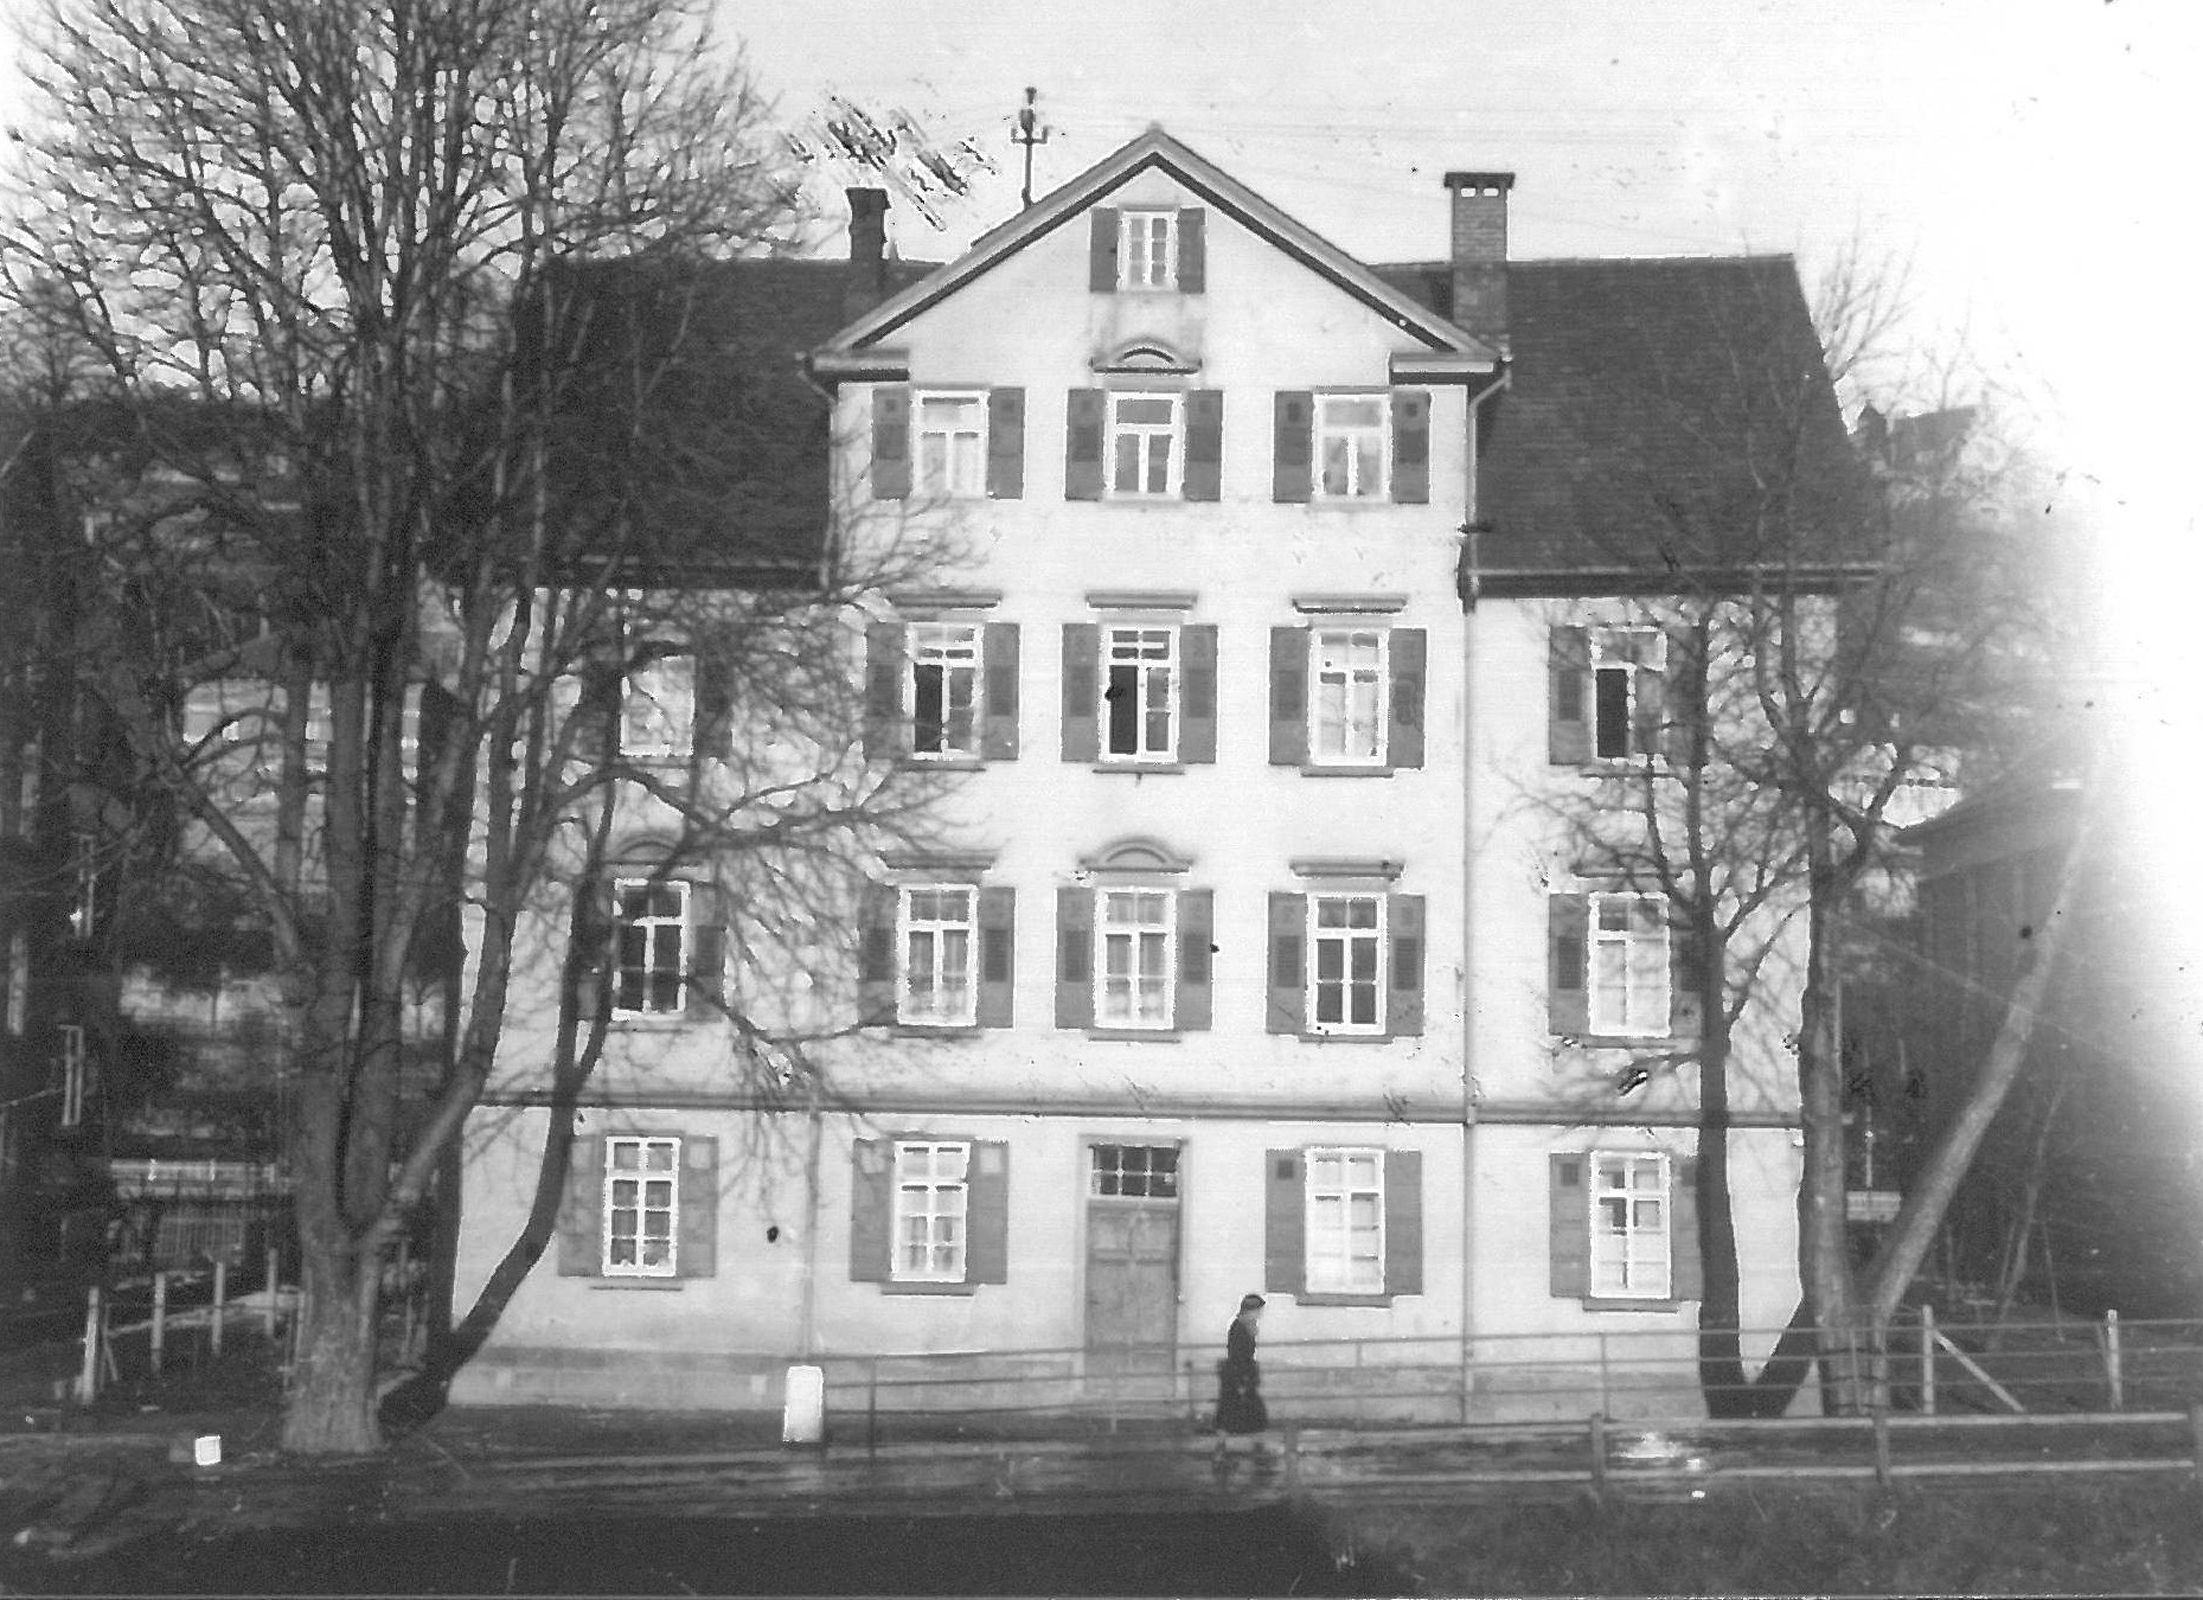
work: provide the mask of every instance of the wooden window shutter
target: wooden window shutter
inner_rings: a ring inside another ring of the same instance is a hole
[[[1669,924],[1670,1012],[1669,1035],[1679,1038],[1696,1038],[1702,1034],[1704,1017],[1701,990],[1706,955],[1698,932],[1686,908],[1671,908]]]
[[[1686,770],[1693,759],[1693,733],[1705,713],[1704,635],[1690,625],[1674,624],[1667,631],[1667,656],[1664,695],[1667,723],[1663,751],[1670,766]]]
[[[979,976],[976,1003],[976,1025],[983,1027],[1009,1027],[1013,1021],[1015,914],[1015,889],[1008,886],[987,886],[978,891]]]
[[[1301,627],[1278,626],[1271,628],[1269,764],[1304,765],[1308,755],[1308,731],[1307,688],[1310,631]]]
[[[1582,627],[1556,626],[1551,631],[1549,643],[1549,761],[1556,764],[1581,764],[1592,759],[1592,742],[1588,703],[1589,653],[1588,631]]]
[[[686,1013],[692,1019],[706,1019],[724,1015],[725,949],[724,903],[715,886],[693,882],[690,889],[690,937]]]
[[[613,893],[610,878],[601,872],[594,878],[577,882],[573,949],[568,967],[573,984],[574,1011],[585,1025],[606,1014],[612,952],[615,935]]]
[[[1430,500],[1430,396],[1427,390],[1394,390],[1391,397],[1392,435],[1392,500],[1405,504],[1425,504]]]
[[[989,761],[1014,759],[1018,753],[1020,642],[1018,623],[991,623],[984,625],[982,643],[984,666],[984,710],[980,754]]]
[[[1588,899],[1584,894],[1556,893],[1548,896],[1549,932],[1548,1030],[1555,1035],[1580,1036],[1588,1032]]]
[[[1090,763],[1099,760],[1100,736],[1098,677],[1101,628],[1095,624],[1066,624],[1063,628],[1061,751],[1063,760]]]
[[[1666,746],[1665,671],[1640,662],[1632,671],[1635,692],[1632,710],[1631,744],[1632,754],[1640,758],[1662,751]]]
[[[1177,288],[1184,293],[1205,293],[1205,211],[1198,207],[1184,207],[1178,212],[1178,255]]]
[[[1090,212],[1090,291],[1100,293],[1114,293],[1119,285],[1118,253],[1120,228],[1118,209],[1111,207],[1095,207]]]
[[[1213,890],[1181,890],[1177,897],[1178,982],[1174,1008],[1174,1025],[1178,1030],[1203,1031],[1213,1027]]]
[[[1305,952],[1306,900],[1300,893],[1272,891],[1268,897],[1268,971],[1266,1032],[1298,1034],[1305,1030],[1306,979]]]
[[[894,1142],[883,1139],[858,1139],[852,1145],[852,1190],[850,1279],[857,1282],[886,1282],[892,1273],[892,1212],[894,1181]]]
[[[1093,892],[1087,888],[1067,887],[1057,890],[1057,954],[1055,1024],[1058,1028],[1087,1028],[1093,1025],[1094,1011],[1092,966],[1093,958]]]
[[[987,401],[988,435],[986,471],[988,497],[998,499],[1020,499],[1023,494],[1025,391],[1018,387],[1001,387],[990,390]]]
[[[1180,760],[1187,764],[1208,764],[1216,761],[1218,676],[1218,628],[1214,624],[1184,626],[1180,634],[1182,670]]]
[[[1704,1295],[1703,1263],[1699,1237],[1697,1188],[1699,1164],[1697,1156],[1677,1158],[1671,1161],[1670,1222],[1671,1282],[1670,1297],[1676,1300],[1702,1300]]]
[[[867,625],[867,682],[864,724],[865,753],[868,760],[891,760],[907,753],[909,731],[903,705],[903,681],[905,666],[905,629],[901,623],[881,621]]]
[[[1395,893],[1387,897],[1390,977],[1387,999],[1387,1033],[1396,1036],[1420,1036],[1424,1030],[1425,998],[1425,896]]]
[[[1590,1248],[1587,1156],[1581,1153],[1556,1153],[1549,1155],[1549,1250],[1550,1296],[1564,1298],[1584,1298],[1590,1294]]]
[[[697,754],[703,759],[726,760],[731,756],[732,686],[730,665],[722,658],[699,651],[695,658],[695,722],[694,743]]]
[[[720,1192],[717,1137],[685,1135],[680,1140],[680,1170],[678,1177],[679,1222],[676,1250],[676,1275],[682,1278],[710,1277],[716,1275],[716,1246]]]
[[[1314,398],[1311,391],[1278,391],[1275,396],[1273,458],[1273,500],[1277,502],[1306,502],[1312,499]]]
[[[1185,451],[1182,496],[1189,501],[1215,502],[1221,499],[1221,449],[1224,396],[1221,390],[1191,390],[1185,396]]]
[[[872,497],[880,500],[905,499],[910,495],[912,484],[910,449],[911,392],[908,384],[882,384],[873,388]]]
[[[604,1140],[598,1135],[575,1135],[570,1144],[568,1174],[557,1223],[558,1243],[557,1272],[562,1276],[595,1276],[601,1273],[602,1248],[604,1167]]]
[[[1427,702],[1427,631],[1419,628],[1394,628],[1389,635],[1390,700],[1388,709],[1387,760],[1392,767],[1410,769],[1423,767],[1425,757],[1425,726]]]
[[[1300,1149],[1270,1149],[1265,1156],[1265,1246],[1264,1291],[1298,1295],[1305,1289],[1305,1202]]]
[[[965,1281],[974,1284],[1006,1284],[1008,1277],[1007,1240],[1010,1210],[1009,1181],[1009,1145],[1000,1141],[975,1141],[972,1146],[968,1178],[968,1240]]]
[[[867,1026],[893,1022],[896,1015],[896,936],[899,902],[899,892],[891,885],[866,884],[861,891],[859,914],[859,1022]]]
[[[1384,1288],[1387,1295],[1420,1295],[1423,1291],[1423,1240],[1421,1152],[1412,1150],[1388,1150],[1384,1162],[1385,1256]]]
[[[1100,500],[1103,493],[1107,395],[1101,389],[1083,388],[1069,391],[1067,403],[1065,498],[1069,500]]]

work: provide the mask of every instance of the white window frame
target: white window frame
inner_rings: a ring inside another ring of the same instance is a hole
[[[675,1277],[679,1271],[681,1140],[678,1136],[638,1135],[607,1135],[604,1144],[604,1179],[601,1220],[601,1273],[611,1277]],[[632,1260],[615,1260],[622,1236],[617,1223],[625,1215],[633,1214]],[[648,1260],[649,1246],[660,1238],[647,1230],[652,1217],[663,1217],[663,1259]],[[633,1166],[621,1168],[618,1153],[632,1150],[637,1158]],[[663,1164],[651,1164],[654,1153],[663,1155]],[[663,1194],[653,1192],[651,1185],[663,1182]]]
[[[1098,708],[1100,756],[1105,761],[1140,762],[1169,762],[1177,760],[1183,720],[1180,699],[1183,681],[1180,659],[1182,651],[1181,629],[1174,624],[1106,623],[1101,628],[1100,704]],[[1134,748],[1123,752],[1113,747],[1114,706],[1109,693],[1117,667],[1126,667],[1134,685]],[[1159,679],[1164,729],[1160,743],[1150,743],[1150,700]],[[1158,658],[1145,653],[1159,637],[1164,653]],[[1117,658],[1120,648],[1127,651],[1124,661]]]
[[[1306,1291],[1313,1294],[1380,1295],[1386,1292],[1385,1150],[1375,1147],[1312,1147],[1304,1151],[1304,1278]],[[1366,1200],[1371,1219],[1366,1225],[1356,1226],[1355,1200]],[[1355,1250],[1357,1237],[1368,1240],[1374,1249]]]
[[[1588,635],[1589,664],[1586,677],[1587,714],[1592,757],[1598,761],[1637,761],[1661,755],[1657,747],[1651,750],[1640,749],[1637,733],[1640,687],[1643,673],[1665,674],[1667,641],[1664,631],[1650,626],[1614,625],[1593,627]],[[1619,706],[1619,728],[1613,726],[1607,708]],[[1619,685],[1619,694],[1610,697],[1604,686],[1609,682]]]
[[[620,750],[626,757],[641,760],[685,760],[693,753],[696,710],[697,657],[685,649],[670,647],[644,656],[629,671],[622,689],[620,712]]]
[[[1183,489],[1186,422],[1185,398],[1182,392],[1146,390],[1132,391],[1111,390],[1107,392],[1104,469],[1105,492],[1110,499],[1161,501],[1181,497]],[[1120,440],[1140,439],[1138,487],[1121,488],[1118,478]],[[1128,404],[1163,401],[1171,409],[1168,423],[1124,421],[1122,411]],[[1146,487],[1152,476],[1153,450],[1158,446],[1167,452],[1164,486],[1159,490]]]
[[[913,623],[907,627],[903,709],[912,757],[921,760],[970,760],[980,756],[984,716],[984,625],[947,623]],[[920,746],[919,689],[921,668],[940,672],[941,747],[929,750]],[[958,688],[963,689],[967,718],[959,728],[955,711]]]
[[[1172,291],[1178,288],[1180,255],[1180,213],[1176,208],[1123,208],[1118,217],[1118,289],[1128,291]]]
[[[1319,1034],[1381,1035],[1387,1026],[1389,942],[1388,896],[1380,893],[1318,893],[1307,895],[1306,947],[1308,952],[1305,1014],[1309,1032]],[[1353,952],[1358,944],[1373,949],[1373,1019],[1365,1022],[1352,1021],[1353,991],[1359,981],[1353,977]],[[1349,907],[1364,904],[1374,906],[1374,927],[1324,926],[1323,910],[1327,907]],[[1327,982],[1340,987],[1340,1020],[1322,1021],[1320,999]],[[1340,977],[1328,981],[1323,977],[1323,950],[1328,946],[1340,949]]]
[[[78,1024],[58,1024],[57,1029],[57,1061],[61,1100],[60,1127],[71,1128],[82,1124],[89,1085],[85,1027]]]
[[[1587,896],[1586,934],[1588,1027],[1593,1035],[1663,1037],[1671,1030],[1672,953],[1665,897],[1656,894],[1594,893]]]
[[[1389,762],[1390,676],[1390,629],[1383,627],[1318,627],[1310,630],[1308,747],[1311,765],[1381,767]],[[1366,685],[1374,736],[1367,751],[1351,748],[1356,690]],[[1357,642],[1365,638],[1374,638],[1374,665],[1366,666],[1353,656]],[[1326,729],[1325,706],[1335,699],[1338,712],[1333,732]],[[1327,658],[1327,650],[1345,652],[1335,663]]]
[[[920,494],[945,499],[974,499],[986,497],[989,440],[987,395],[981,390],[921,390],[912,396],[912,468],[915,487]],[[928,426],[927,406],[968,408],[968,417],[959,416],[944,426]],[[937,471],[928,457],[938,440],[941,459]],[[968,441],[967,452],[958,452],[958,441]]]
[[[891,1218],[891,1279],[898,1282],[964,1283],[968,1277],[969,1261],[970,1193],[973,1146],[967,1141],[897,1141]]]
[[[976,1025],[979,951],[978,888],[968,883],[929,883],[898,886],[897,903],[897,1020],[908,1025],[935,1027],[968,1027]],[[913,945],[921,937],[931,943],[930,980],[923,1005],[914,987]],[[949,982],[949,963],[942,959],[951,942],[950,935],[963,934],[962,987]],[[960,918],[939,914],[939,908],[950,896],[962,896],[964,914]],[[920,916],[919,896],[933,897],[927,908],[935,914]]]
[[[613,880],[613,952],[610,977],[611,1013],[617,1020],[684,1016],[688,998],[688,969],[692,962],[692,886],[686,880],[645,875],[619,876]],[[675,981],[671,1005],[652,1003],[653,978],[665,975],[667,968],[658,934],[669,929],[674,933],[671,971]],[[623,902],[630,892],[652,893],[672,892],[678,908],[674,911],[651,910],[638,917],[628,915]],[[645,930],[644,962],[631,968],[623,958],[627,931],[638,927]],[[643,1005],[622,1005],[623,975],[630,970],[643,974]]]
[[[1313,448],[1311,462],[1311,484],[1313,499],[1339,503],[1381,502],[1389,498],[1389,473],[1391,457],[1391,403],[1389,391],[1318,393],[1313,397]],[[1334,440],[1347,444],[1345,487],[1335,490],[1327,485],[1327,455]],[[1375,422],[1336,420],[1332,409],[1364,405],[1375,407]],[[1374,465],[1365,471],[1361,454],[1352,447],[1363,441],[1374,443]]]
[[[1672,1225],[1672,1163],[1663,1151],[1590,1152],[1589,1183],[1590,1292],[1593,1297],[1665,1300],[1673,1298]]]
[[[1181,1149],[1178,1145],[1135,1144],[1107,1138],[1088,1145],[1088,1193],[1093,1198],[1176,1202],[1180,1197]]]
[[[1175,889],[1150,885],[1118,884],[1097,888],[1094,915],[1096,938],[1093,997],[1095,1025],[1100,1028],[1164,1032],[1174,1026],[1177,961],[1176,930],[1177,906]],[[1145,1010],[1145,984],[1139,958],[1148,950],[1160,950],[1160,1010]],[[1120,921],[1112,918],[1113,903],[1143,914]],[[1112,971],[1112,951],[1123,950],[1126,960],[1123,972]]]

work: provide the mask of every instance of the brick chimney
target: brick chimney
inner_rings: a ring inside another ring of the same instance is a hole
[[[1445,174],[1443,182],[1451,194],[1452,320],[1465,330],[1505,350],[1507,346],[1506,264],[1508,195],[1516,177],[1513,173],[1452,171]]]
[[[888,203],[887,193],[879,188],[851,187],[846,192],[850,210],[848,270],[844,290],[844,321],[853,321],[886,298],[885,219]]]

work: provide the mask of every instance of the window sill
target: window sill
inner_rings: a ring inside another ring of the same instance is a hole
[[[686,1285],[679,1278],[666,1278],[614,1276],[599,1276],[589,1282],[591,1290],[611,1291],[682,1292]]]
[[[977,1023],[931,1023],[896,1021],[890,1025],[891,1036],[906,1038],[958,1038],[976,1036],[985,1031]]]
[[[982,757],[962,754],[934,756],[910,753],[900,757],[900,765],[913,770],[963,772],[983,770],[988,764]]]
[[[1113,1041],[1182,1043],[1182,1033],[1175,1028],[1161,1029],[1149,1029],[1106,1027],[1090,1027],[1085,1030],[1088,1039],[1102,1041]]]
[[[1295,1303],[1302,1306],[1327,1307],[1389,1307],[1396,1297],[1389,1293],[1301,1292],[1294,1295]]]
[[[1399,769],[1387,764],[1358,765],[1305,763],[1299,768],[1303,777],[1327,778],[1392,778]]]
[[[970,1297],[975,1294],[977,1285],[969,1282],[957,1283],[889,1280],[882,1280],[881,1291],[885,1295]]]
[[[1553,1036],[1560,1044],[1589,1049],[1615,1049],[1654,1050],[1697,1044],[1700,1034],[1621,1035],[1588,1033],[1579,1035],[1559,1034]]]
[[[1606,1312],[1672,1313],[1683,1308],[1688,1302],[1672,1298],[1634,1298],[1585,1296],[1580,1300],[1585,1311]]]
[[[1098,761],[1091,766],[1095,773],[1139,776],[1150,774],[1162,775],[1183,773],[1187,768],[1183,762],[1169,761],[1126,759],[1114,761]]]
[[[1415,1035],[1400,1035],[1389,1032],[1325,1032],[1302,1030],[1294,1036],[1305,1042],[1323,1044],[1379,1044],[1388,1043],[1402,1037],[1415,1037]]]

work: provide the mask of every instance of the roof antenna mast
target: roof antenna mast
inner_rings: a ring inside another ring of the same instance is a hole
[[[1021,193],[1021,205],[1028,209],[1033,203],[1032,187],[1033,151],[1035,146],[1047,142],[1052,130],[1039,123],[1035,107],[1037,88],[1027,87],[1024,92],[1025,104],[1016,113],[1016,127],[1011,136],[1012,142],[1023,147],[1023,181]]]

